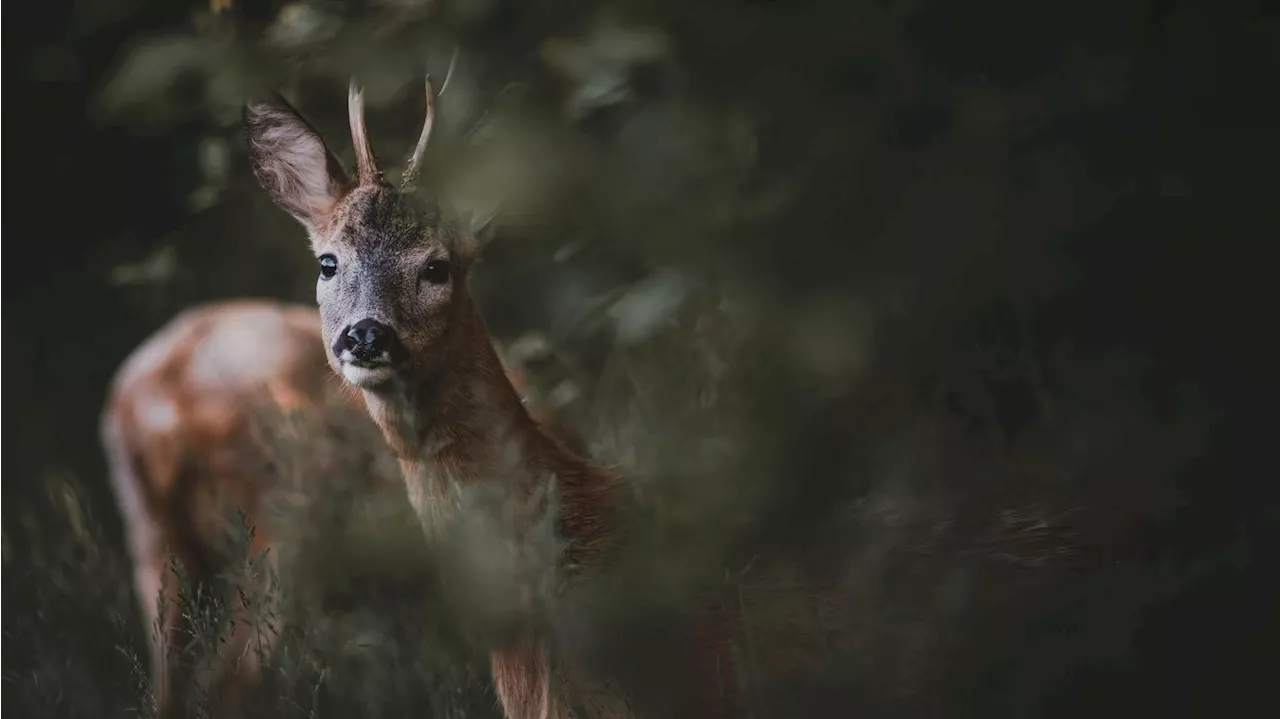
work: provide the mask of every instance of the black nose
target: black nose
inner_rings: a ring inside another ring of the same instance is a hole
[[[384,353],[390,353],[396,343],[396,336],[393,329],[375,320],[366,318],[350,326],[340,340],[340,348],[351,352],[359,360],[371,360],[381,358]]]

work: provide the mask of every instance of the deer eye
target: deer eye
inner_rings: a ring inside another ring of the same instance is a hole
[[[448,282],[450,277],[449,262],[442,260],[435,260],[427,263],[422,272],[422,279],[431,284],[443,284]]]
[[[320,273],[322,278],[327,280],[331,278],[336,274],[337,268],[337,259],[331,254],[326,254],[319,257]]]

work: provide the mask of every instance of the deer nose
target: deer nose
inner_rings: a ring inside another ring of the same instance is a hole
[[[384,354],[388,354],[396,345],[396,336],[394,330],[388,326],[375,320],[366,318],[350,326],[341,339],[341,348],[351,352],[357,359],[364,360],[382,359]]]

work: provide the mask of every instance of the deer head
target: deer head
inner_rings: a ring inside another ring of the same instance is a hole
[[[362,94],[353,81],[349,93],[349,120],[356,159],[355,176],[351,178],[314,128],[282,99],[273,104],[248,104],[243,114],[254,174],[272,199],[305,227],[318,262],[317,296],[330,365],[351,385],[373,392],[406,378],[428,374],[445,359],[453,325],[472,312],[466,289],[467,274],[475,254],[475,240],[461,224],[445,219],[438,201],[417,189],[417,180],[434,119],[434,94],[429,78],[426,83],[427,107],[424,126],[397,188],[384,179],[366,132]]]

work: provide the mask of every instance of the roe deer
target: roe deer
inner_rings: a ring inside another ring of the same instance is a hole
[[[474,514],[466,498],[491,492],[502,494],[506,503],[487,530],[517,549],[508,567],[513,589],[531,610],[539,581],[553,585],[552,594],[601,569],[610,550],[619,543],[619,506],[624,488],[616,471],[592,464],[564,445],[527,412],[506,375],[466,281],[478,251],[474,237],[415,185],[434,120],[435,97],[428,79],[425,123],[397,188],[383,178],[366,132],[362,94],[353,81],[348,96],[348,116],[357,163],[351,178],[317,132],[285,102],[247,104],[244,119],[254,174],[273,200],[305,228],[318,263],[317,294],[329,362],[335,372],[363,394],[367,408],[399,460],[410,501],[428,538],[442,538],[451,524]],[[552,656],[551,636],[531,614],[490,652],[492,680],[506,716],[513,719],[578,716],[627,717],[635,714],[634,699],[588,675],[581,666]],[[702,717],[722,714],[732,702],[720,684],[733,684],[722,623],[716,620],[691,639],[696,650],[671,659],[692,663],[683,674],[693,685],[680,701],[682,710]]]
[[[217,716],[236,715],[246,689],[258,681],[261,660],[270,649],[276,628],[256,622],[253,609],[231,595],[224,598],[236,604],[235,626],[209,667],[194,676],[181,658],[191,640],[190,620],[179,606],[180,579],[169,563],[170,553],[182,563],[189,589],[204,585],[246,557],[229,555],[220,544],[227,529],[219,506],[228,502],[239,507],[254,530],[251,549],[257,555],[278,539],[261,506],[264,493],[280,483],[279,449],[264,436],[279,428],[287,413],[308,448],[302,479],[314,488],[316,473],[391,488],[402,483],[379,430],[371,421],[358,394],[338,382],[327,365],[319,315],[314,308],[263,300],[232,300],[191,308],[171,320],[134,350],[116,373],[102,417],[101,436],[116,500],[126,529],[136,591],[150,640],[152,690],[161,719],[185,715],[187,699],[197,684],[208,694]]]

